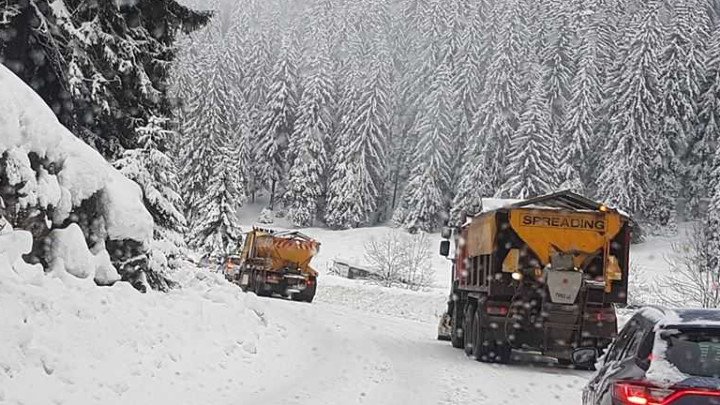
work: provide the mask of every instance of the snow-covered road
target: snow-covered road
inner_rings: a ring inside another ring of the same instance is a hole
[[[321,302],[308,305],[268,298],[265,306],[267,318],[279,323],[275,326],[283,338],[284,344],[277,346],[262,345],[268,350],[258,355],[259,372],[239,388],[238,396],[247,404],[437,404],[538,404],[579,403],[581,388],[589,374],[585,372],[551,367],[525,362],[508,365],[483,364],[466,358],[463,352],[435,339],[435,325],[427,323],[369,313]]]

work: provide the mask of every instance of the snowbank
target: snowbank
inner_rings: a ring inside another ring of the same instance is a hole
[[[104,209],[103,214],[109,239],[114,240],[130,239],[147,243],[152,240],[153,230],[153,219],[142,203],[142,192],[139,185],[129,180],[113,168],[107,166],[109,177],[103,191],[101,200]]]
[[[270,327],[262,305],[253,294],[243,294],[240,289],[211,274],[188,269],[181,272],[184,288],[166,293],[151,292],[142,295],[125,282],[106,288],[97,288],[90,278],[54,277],[44,274],[40,266],[30,266],[19,260],[20,254],[29,251],[32,242],[29,233],[21,231],[0,235],[0,307],[2,311],[0,355],[0,403],[17,404],[86,404],[171,403],[177,404],[232,403],[237,400],[237,385],[242,378],[255,372],[250,365],[263,349],[259,343]]]
[[[53,112],[38,95],[4,66],[0,66],[0,155],[7,155],[5,175],[10,185],[20,189],[23,195],[18,202],[19,208],[37,208],[44,210],[54,207],[52,222],[55,227],[61,226],[77,208],[91,197],[98,196],[99,206],[95,217],[85,218],[91,226],[99,227],[89,239],[95,239],[99,247],[91,246],[95,255],[89,252],[84,240],[88,238],[80,229],[53,230],[50,240],[57,245],[50,248],[50,260],[56,268],[63,268],[69,273],[82,278],[96,275],[99,280],[110,284],[118,275],[109,267],[104,253],[104,240],[134,240],[149,248],[153,233],[153,219],[144,206],[139,186],[121,175],[106,162],[99,153],[75,137],[72,133],[59,123]]]

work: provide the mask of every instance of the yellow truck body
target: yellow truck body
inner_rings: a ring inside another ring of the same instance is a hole
[[[230,255],[226,261],[225,274],[227,279],[237,284],[246,291],[252,291],[261,296],[269,296],[274,294],[286,296],[299,301],[311,302],[314,297],[317,285],[318,272],[311,267],[310,262],[318,254],[320,246],[319,242],[297,231],[282,232],[260,228],[255,228],[247,233],[242,249],[235,255]]]

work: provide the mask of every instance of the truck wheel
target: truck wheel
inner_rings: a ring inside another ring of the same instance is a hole
[[[259,275],[257,275],[254,280],[253,286],[253,290],[258,297],[267,297],[272,295],[272,292],[269,292],[264,289],[265,285],[263,281],[261,280]]]
[[[317,284],[316,283],[316,279],[313,278],[313,282],[312,287],[308,288],[307,288],[303,291],[304,297],[304,301],[308,303],[312,303],[313,300],[316,293]]]
[[[311,303],[315,295],[316,288],[314,284],[312,287],[304,289],[298,293],[291,294],[290,298],[294,301]]]
[[[511,358],[512,350],[511,346],[507,343],[500,344],[495,344],[495,360],[499,363],[506,364],[510,362]]]
[[[454,348],[463,348],[464,344],[462,333],[460,326],[462,324],[461,315],[463,309],[460,301],[456,301],[453,306],[452,316],[451,321],[451,343]]]
[[[473,314],[474,322],[474,334],[475,340],[473,348],[473,355],[477,361],[484,362],[491,362],[490,353],[492,348],[489,341],[487,339],[481,316],[482,307],[477,307]]]
[[[474,315],[476,306],[470,302],[467,303],[464,315],[463,328],[464,346],[464,350],[467,356],[472,356],[474,353],[474,347],[476,343],[475,333],[475,319]]]

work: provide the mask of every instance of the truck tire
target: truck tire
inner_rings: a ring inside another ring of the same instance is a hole
[[[490,354],[491,350],[491,345],[486,336],[485,329],[483,326],[482,315],[483,307],[478,306],[473,314],[474,324],[474,333],[473,333],[475,341],[473,347],[473,356],[477,361],[484,362],[491,362]]]
[[[303,290],[298,293],[291,294],[290,298],[294,301],[312,303],[316,292],[316,286],[314,283],[312,286]]]
[[[313,290],[311,293],[309,293],[305,291],[301,291],[303,292],[293,294],[292,293],[291,298],[293,301],[302,302],[312,303],[315,294]]]
[[[261,278],[259,274],[256,274],[254,279],[253,286],[253,290],[258,297],[268,297],[272,295],[271,291],[269,292],[264,289],[265,285]]]
[[[303,291],[304,295],[304,301],[308,303],[312,303],[313,300],[316,293],[317,285],[317,279],[313,277],[312,276],[313,283],[311,287],[307,288]]]
[[[502,343],[491,340],[487,330],[484,326],[483,318],[484,316],[484,309],[479,305],[473,313],[473,322],[474,330],[472,334],[474,340],[473,347],[473,355],[477,361],[484,362],[507,363],[510,361],[512,350],[508,342]]]
[[[476,305],[469,300],[465,307],[463,323],[464,350],[466,355],[470,356],[474,355],[475,337],[475,322],[474,316]]]
[[[510,362],[511,358],[512,350],[511,346],[507,343],[502,343],[498,344],[495,344],[495,361],[502,364],[506,364]]]
[[[461,314],[463,313],[463,306],[460,301],[456,301],[453,306],[452,316],[451,321],[451,343],[454,348],[464,348],[464,342],[462,332],[460,325],[462,324]]]

